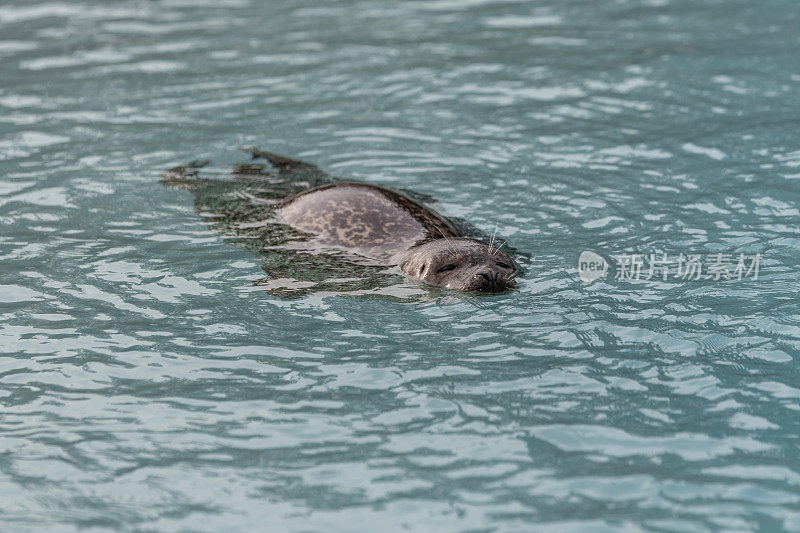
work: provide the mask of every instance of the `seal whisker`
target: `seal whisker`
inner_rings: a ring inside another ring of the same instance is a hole
[[[456,251],[455,247],[448,237],[445,234],[441,228],[437,225],[436,224],[436,228],[441,234],[451,251],[455,254],[457,254],[457,249]]]

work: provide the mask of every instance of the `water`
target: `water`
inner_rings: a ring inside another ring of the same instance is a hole
[[[358,2],[124,1],[3,3],[0,14],[0,521],[7,530],[131,529],[135,530],[454,531],[639,531],[800,530],[798,240],[800,159],[798,141],[800,11],[789,1],[516,2],[504,1]],[[245,159],[235,148],[252,144],[311,161],[332,174],[427,194],[487,234],[493,231],[533,258],[517,292],[486,298],[440,295],[408,303],[383,298],[275,297],[251,282],[264,276],[258,257],[223,240],[195,213],[191,195],[158,184],[161,170],[196,159],[210,159],[217,175]],[[617,280],[580,281],[576,266],[583,249],[601,254],[761,254],[760,274],[739,280]]]

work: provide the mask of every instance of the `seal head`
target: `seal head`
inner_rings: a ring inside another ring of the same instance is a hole
[[[517,269],[513,261],[507,254],[485,242],[464,238],[442,238],[424,243],[408,249],[399,260],[399,266],[406,275],[418,278],[428,283],[447,288],[470,292],[485,292],[492,293],[501,292],[514,287],[513,277]]]

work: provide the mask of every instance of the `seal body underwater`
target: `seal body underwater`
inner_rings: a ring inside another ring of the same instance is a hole
[[[469,238],[431,209],[403,194],[377,185],[347,181],[315,185],[311,179],[308,188],[278,201],[273,214],[275,221],[288,226],[307,236],[302,245],[305,250],[320,253],[330,250],[356,255],[374,265],[397,266],[406,275],[437,286],[468,292],[499,293],[514,287],[513,278],[517,270],[514,260],[492,243]],[[295,173],[300,178],[322,174],[315,166],[258,149],[250,149],[253,158],[265,158],[283,173]]]

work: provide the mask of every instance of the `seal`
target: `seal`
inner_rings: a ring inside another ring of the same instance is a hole
[[[198,169],[206,162],[170,169],[161,181],[171,187],[191,190],[195,193],[198,212],[210,218],[221,233],[252,249],[260,242],[259,255],[273,257],[266,271],[276,274],[278,263],[271,254],[278,248],[308,253],[289,261],[283,261],[284,269],[296,272],[302,269],[302,261],[314,266],[323,257],[346,256],[353,265],[370,265],[374,267],[397,267],[405,275],[435,286],[467,292],[496,293],[513,288],[517,266],[510,256],[494,245],[494,237],[489,243],[466,236],[465,231],[408,195],[376,185],[351,181],[334,181],[314,165],[258,149],[246,149],[254,158],[263,158],[278,170],[277,174],[266,172],[260,165],[240,165],[234,173],[235,181],[204,180],[197,177]],[[271,229],[277,227],[290,228],[290,232]],[[223,192],[225,185],[233,190]],[[292,194],[284,194],[289,186]]]

